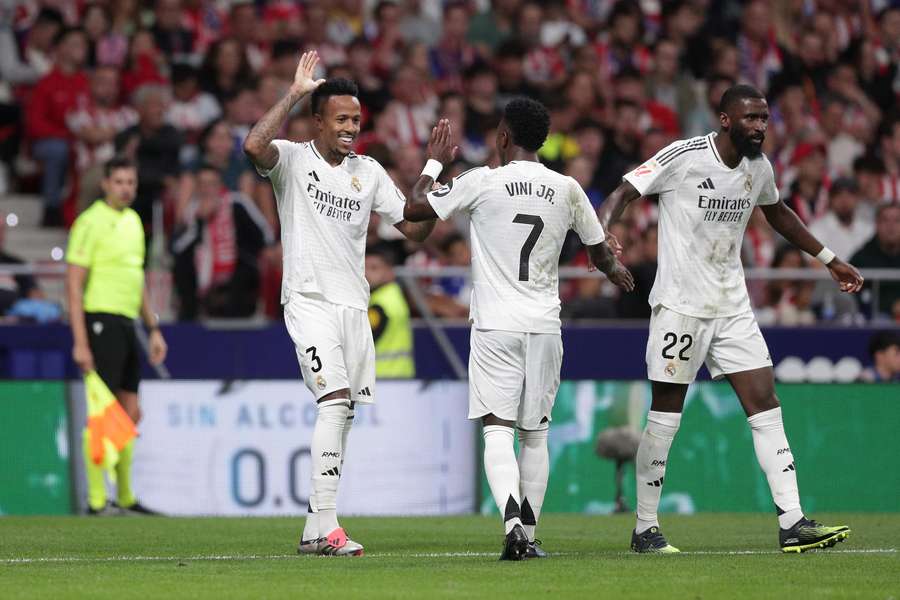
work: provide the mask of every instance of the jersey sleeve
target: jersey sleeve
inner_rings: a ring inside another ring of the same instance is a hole
[[[270,169],[266,169],[256,165],[257,172],[262,176],[270,179],[275,186],[282,185],[287,174],[290,173],[292,164],[298,161],[301,152],[302,144],[291,142],[288,140],[278,139],[271,142],[278,150],[278,159],[275,165]]]
[[[489,171],[487,167],[479,167],[462,172],[438,189],[427,193],[427,200],[441,220],[445,220],[458,212],[471,212],[479,198],[480,186],[485,174]]]
[[[572,208],[572,223],[571,227],[584,245],[594,245],[605,241],[605,233],[595,211],[582,187],[575,180],[570,178],[570,204]]]
[[[376,172],[376,188],[372,206],[373,210],[378,213],[381,217],[387,220],[389,224],[394,225],[403,221],[403,216],[406,200],[404,196],[385,169],[378,163],[372,160],[373,165]]]
[[[76,219],[70,232],[66,255],[66,262],[79,266],[87,268],[91,268],[93,261],[96,247],[101,235],[98,228],[88,219],[83,217],[90,213],[86,213],[80,218]]]
[[[633,170],[624,175],[623,179],[628,182],[643,196],[656,194],[673,189],[678,184],[677,177],[678,167],[682,162],[690,143],[682,140],[669,145],[658,152],[651,158]]]
[[[774,171],[772,166],[768,159],[765,159],[764,169],[761,169],[763,178],[762,187],[756,203],[761,206],[776,204],[779,200],[779,193],[775,182]]]

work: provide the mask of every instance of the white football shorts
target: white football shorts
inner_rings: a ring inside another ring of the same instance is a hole
[[[560,374],[563,352],[561,334],[526,333],[495,330],[484,330],[473,327],[470,336],[469,381],[469,419],[477,419],[492,413],[498,418],[515,422],[519,428],[526,430],[536,430],[548,427],[554,402],[560,383]]]
[[[732,316],[706,319],[686,316],[659,305],[652,309],[646,355],[648,378],[653,381],[686,384],[693,382],[699,369],[704,361],[713,379],[720,379],[728,374],[772,366],[770,354],[752,311]]]
[[[367,312],[347,306],[332,303],[318,296],[296,293],[292,293],[285,307],[284,314],[286,327],[294,343],[304,382],[317,400],[330,393],[345,388],[349,388],[351,401],[362,403],[373,403],[375,398],[375,354],[373,338]]]

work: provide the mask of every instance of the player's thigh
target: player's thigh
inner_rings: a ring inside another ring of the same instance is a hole
[[[561,335],[553,334],[532,334],[527,335],[524,389],[517,422],[518,427],[525,430],[539,430],[552,419],[552,410],[559,387],[563,350]]]
[[[129,351],[129,341],[122,324],[123,318],[103,313],[86,313],[85,318],[89,346],[94,359],[95,370],[110,390],[114,393],[122,387]]]
[[[697,318],[681,314],[660,305],[652,310],[646,354],[648,373],[648,379],[665,383],[688,384],[693,382],[700,367],[703,363],[711,336],[711,320]]]
[[[516,421],[525,378],[525,334],[521,333],[493,330],[480,330],[473,327],[470,336],[469,379],[469,419],[475,419],[491,414],[506,421]]]
[[[285,307],[284,315],[286,327],[294,343],[304,383],[317,400],[333,392],[350,387],[342,346],[341,324],[336,311],[336,306],[326,301],[293,293]]]
[[[718,379],[730,374],[773,367],[769,351],[753,313],[749,311],[743,314],[716,319],[715,331],[710,344],[706,363],[712,377]]]
[[[350,400],[361,403],[371,403],[375,402],[376,374],[376,358],[371,327],[368,317],[367,312],[349,307],[340,307],[343,327],[342,332],[344,359],[346,365],[350,387]]]

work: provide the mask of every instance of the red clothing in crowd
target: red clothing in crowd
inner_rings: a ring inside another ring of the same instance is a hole
[[[38,82],[31,94],[26,115],[26,130],[28,137],[34,140],[53,138],[67,139],[71,137],[65,118],[67,113],[78,105],[79,99],[89,94],[89,80],[84,72],[69,74],[62,73],[58,68],[54,68]]]

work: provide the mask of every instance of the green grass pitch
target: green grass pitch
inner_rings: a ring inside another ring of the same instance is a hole
[[[34,598],[228,598],[498,598],[527,597],[739,599],[865,598],[900,599],[900,514],[845,514],[813,515],[828,524],[849,524],[854,531],[848,540],[829,550],[786,556],[778,552],[776,522],[773,515],[721,514],[664,517],[663,531],[684,553],[676,556],[637,555],[629,552],[631,516],[552,515],[543,517],[538,534],[552,558],[514,563],[498,563],[501,541],[499,520],[479,516],[436,518],[344,518],[341,523],[366,547],[366,556],[358,558],[299,556],[294,551],[303,520],[283,518],[0,517],[0,598]]]

